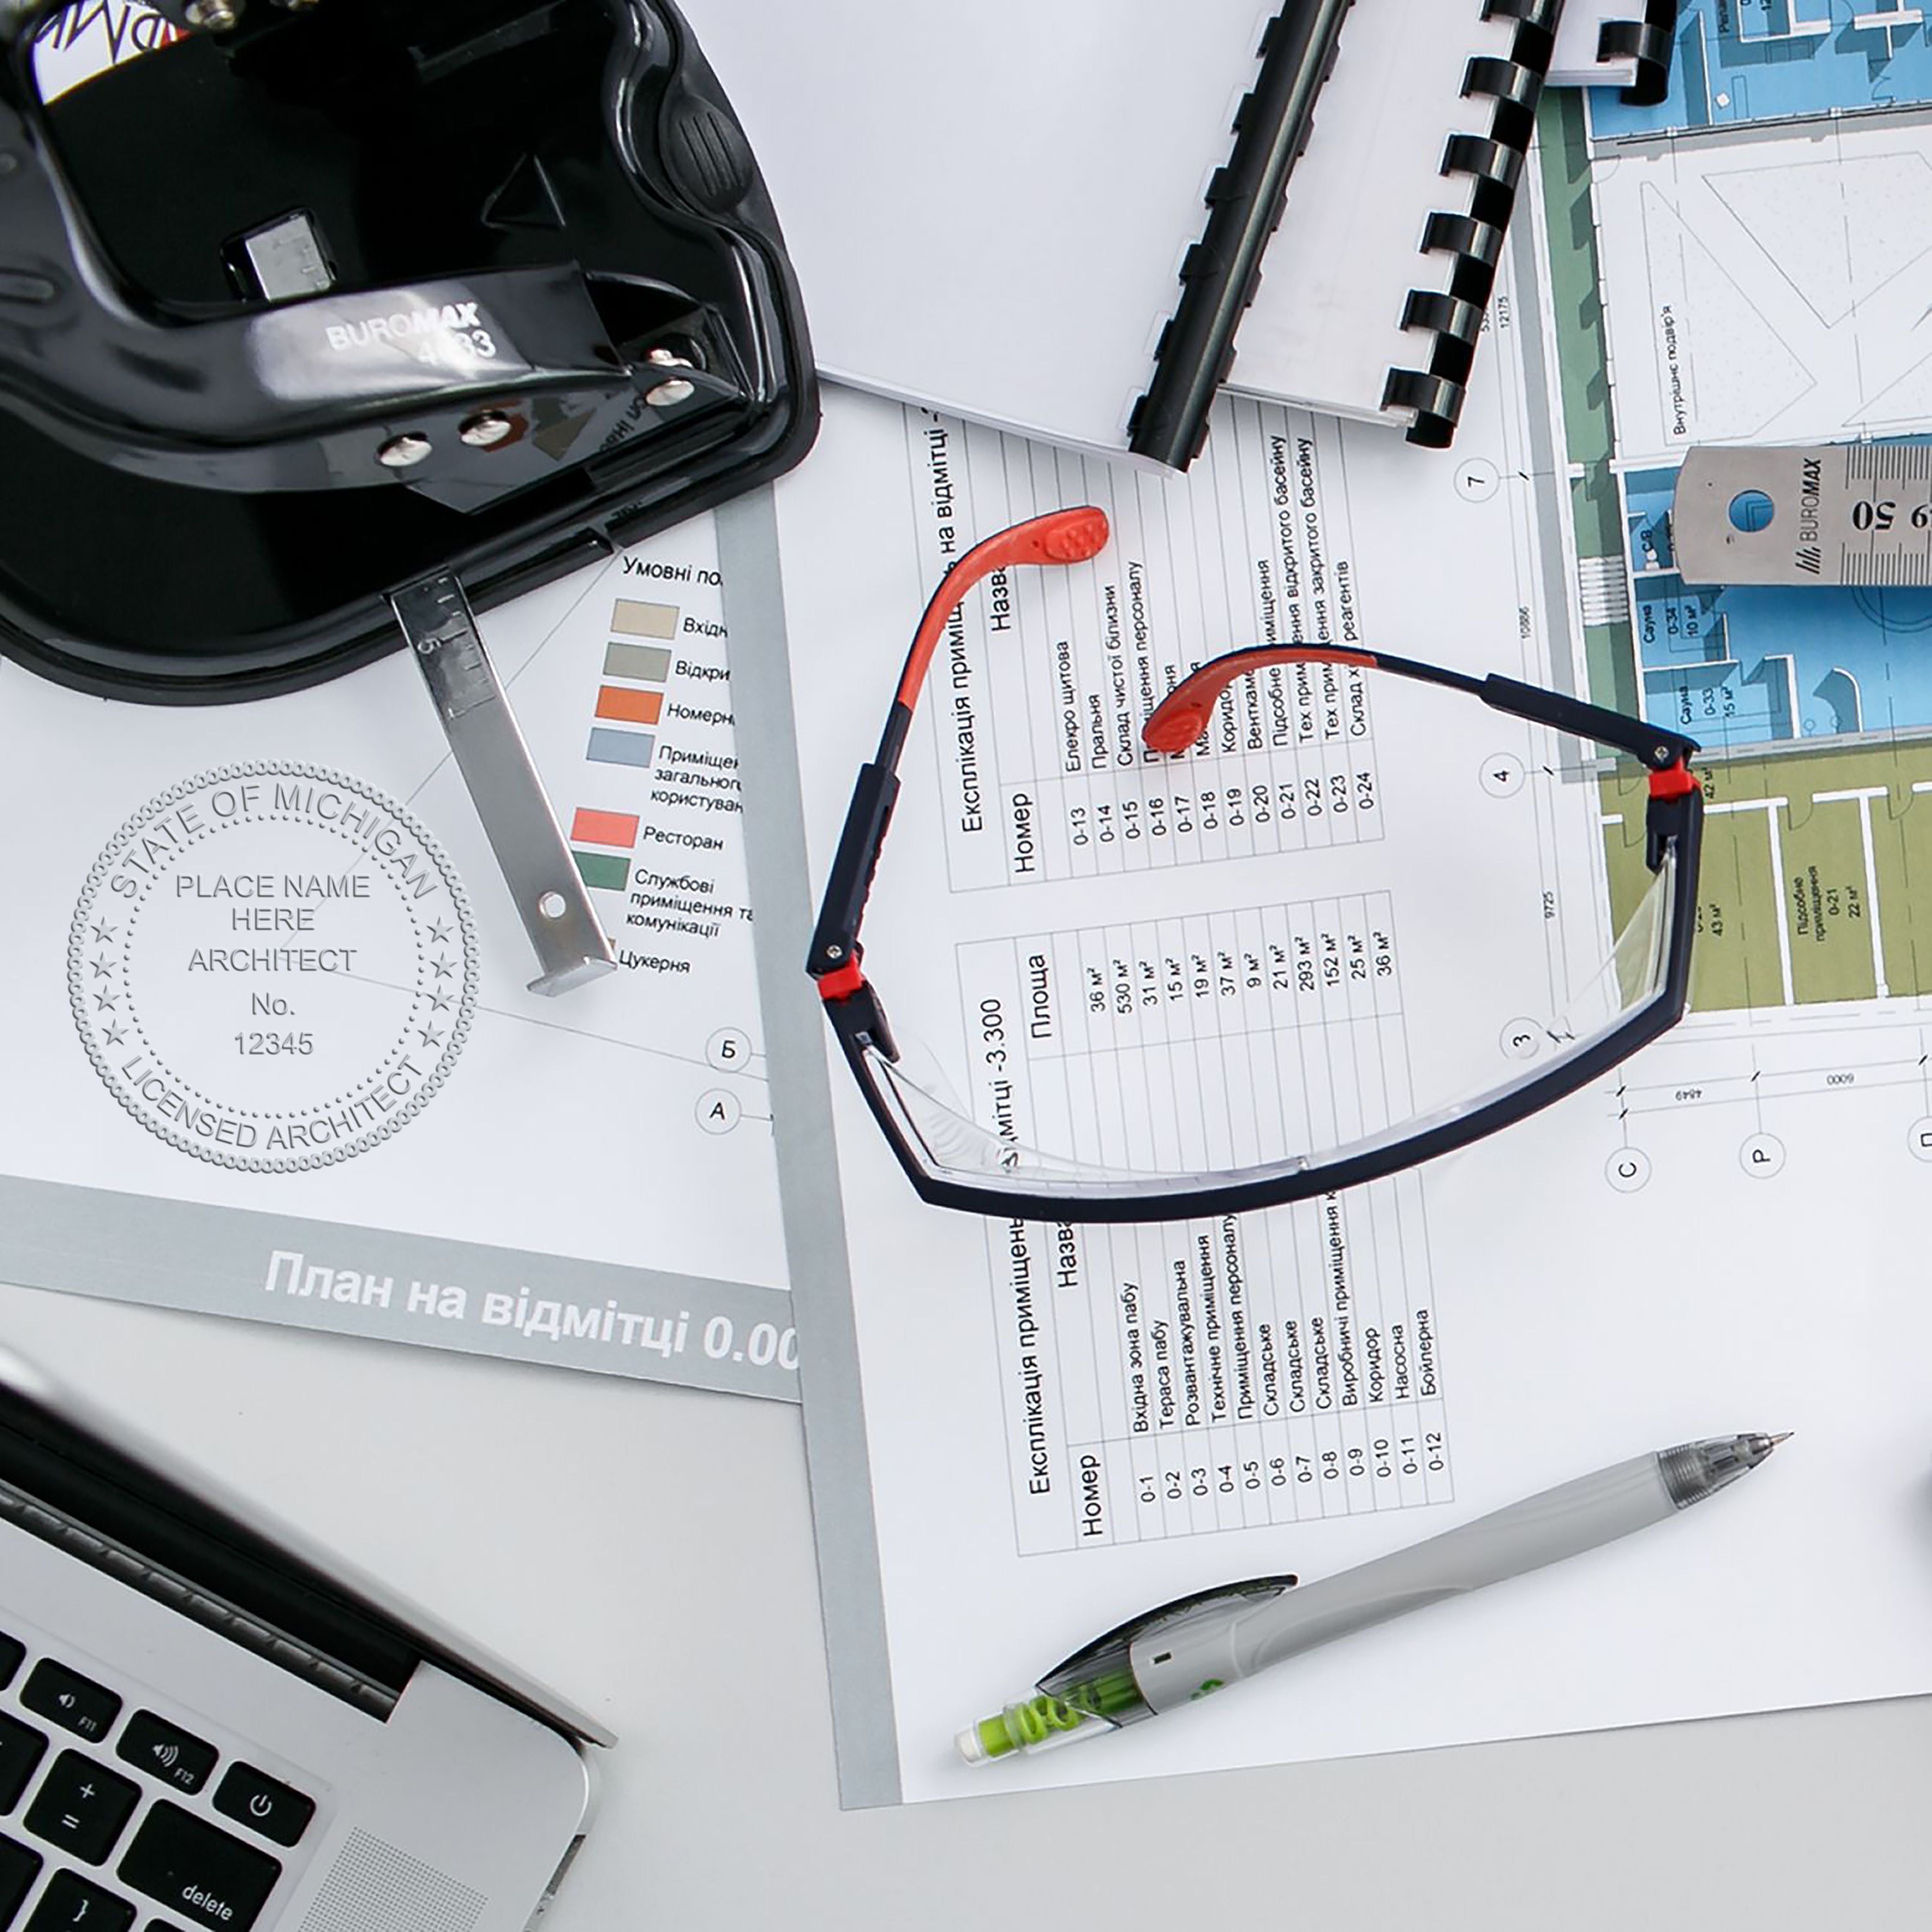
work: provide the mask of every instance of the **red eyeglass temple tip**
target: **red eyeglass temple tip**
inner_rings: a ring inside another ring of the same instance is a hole
[[[1142,740],[1150,750],[1174,754],[1186,751],[1206,728],[1209,718],[1207,710],[1191,702],[1174,703],[1171,699],[1162,702],[1149,716],[1142,728]]]
[[[1342,664],[1372,668],[1379,662],[1373,653],[1328,646],[1292,644],[1248,647],[1228,652],[1194,669],[1160,701],[1142,726],[1142,741],[1151,751],[1174,754],[1185,752],[1207,729],[1214,705],[1223,692],[1245,674],[1274,667],[1299,662]]]
[[[1077,508],[1044,520],[1053,526],[1042,533],[1042,548],[1054,562],[1067,563],[1084,561],[1096,555],[1106,546],[1110,534],[1108,520],[1103,510],[1091,506]]]

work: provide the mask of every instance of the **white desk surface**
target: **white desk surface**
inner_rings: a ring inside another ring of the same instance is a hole
[[[799,1414],[782,1406],[0,1287],[0,1338],[66,1374],[556,1685],[617,1730],[598,1820],[545,1932],[836,1926],[848,1932],[1000,1927],[1298,1926],[1333,1932],[1611,1932],[1840,1928],[1922,1922],[1932,1796],[1932,1699],[859,1814],[838,1811]]]

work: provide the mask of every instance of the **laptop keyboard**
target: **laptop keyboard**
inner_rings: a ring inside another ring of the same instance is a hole
[[[316,1810],[313,1798],[236,1758],[224,1765],[218,1748],[154,1712],[128,1707],[119,1693],[48,1655],[31,1658],[24,1643],[0,1631],[0,1932],[130,1932],[140,1918],[142,1932],[247,1932],[256,1924],[284,1868],[274,1851],[298,1845]],[[177,1802],[206,1798],[206,1810]]]

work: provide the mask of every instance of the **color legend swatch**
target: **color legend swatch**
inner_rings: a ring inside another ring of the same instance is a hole
[[[607,648],[604,665],[604,676],[662,685],[668,678],[671,652],[662,646],[638,646],[614,640]]]
[[[656,724],[658,722],[664,696],[661,691],[636,689],[614,686],[605,686],[600,688],[595,713],[598,718],[640,724]]]
[[[640,821],[638,816],[579,807],[574,814],[572,827],[572,855],[585,884],[590,888],[621,891],[628,887],[630,866],[628,854],[638,842]],[[620,848],[614,850],[585,850],[585,846]]]
[[[620,598],[615,601],[610,629],[618,634],[667,639],[676,635],[679,614],[678,607]]]
[[[591,730],[586,756],[592,762],[626,765],[648,769],[653,755],[654,739],[648,732],[625,732],[601,728]]]
[[[592,762],[649,769],[654,754],[655,738],[650,731],[611,729],[609,725],[655,726],[660,722],[672,656],[668,646],[628,642],[628,638],[672,638],[676,632],[680,613],[675,606],[619,598],[614,604],[609,628],[617,634],[607,646],[602,674],[607,681],[599,684],[593,715],[608,724],[592,728],[586,755]]]

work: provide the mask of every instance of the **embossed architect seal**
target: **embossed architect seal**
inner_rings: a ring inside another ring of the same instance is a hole
[[[128,820],[98,857],[79,899],[68,939],[68,992],[76,1026],[98,1076],[127,1112],[158,1138],[184,1152],[230,1168],[265,1173],[312,1170],[359,1154],[392,1135],[425,1106],[454,1065],[472,1021],[476,988],[474,930],[460,881],[435,841],[406,810],[361,782],[316,766],[265,763],[223,767],[172,788]]]

